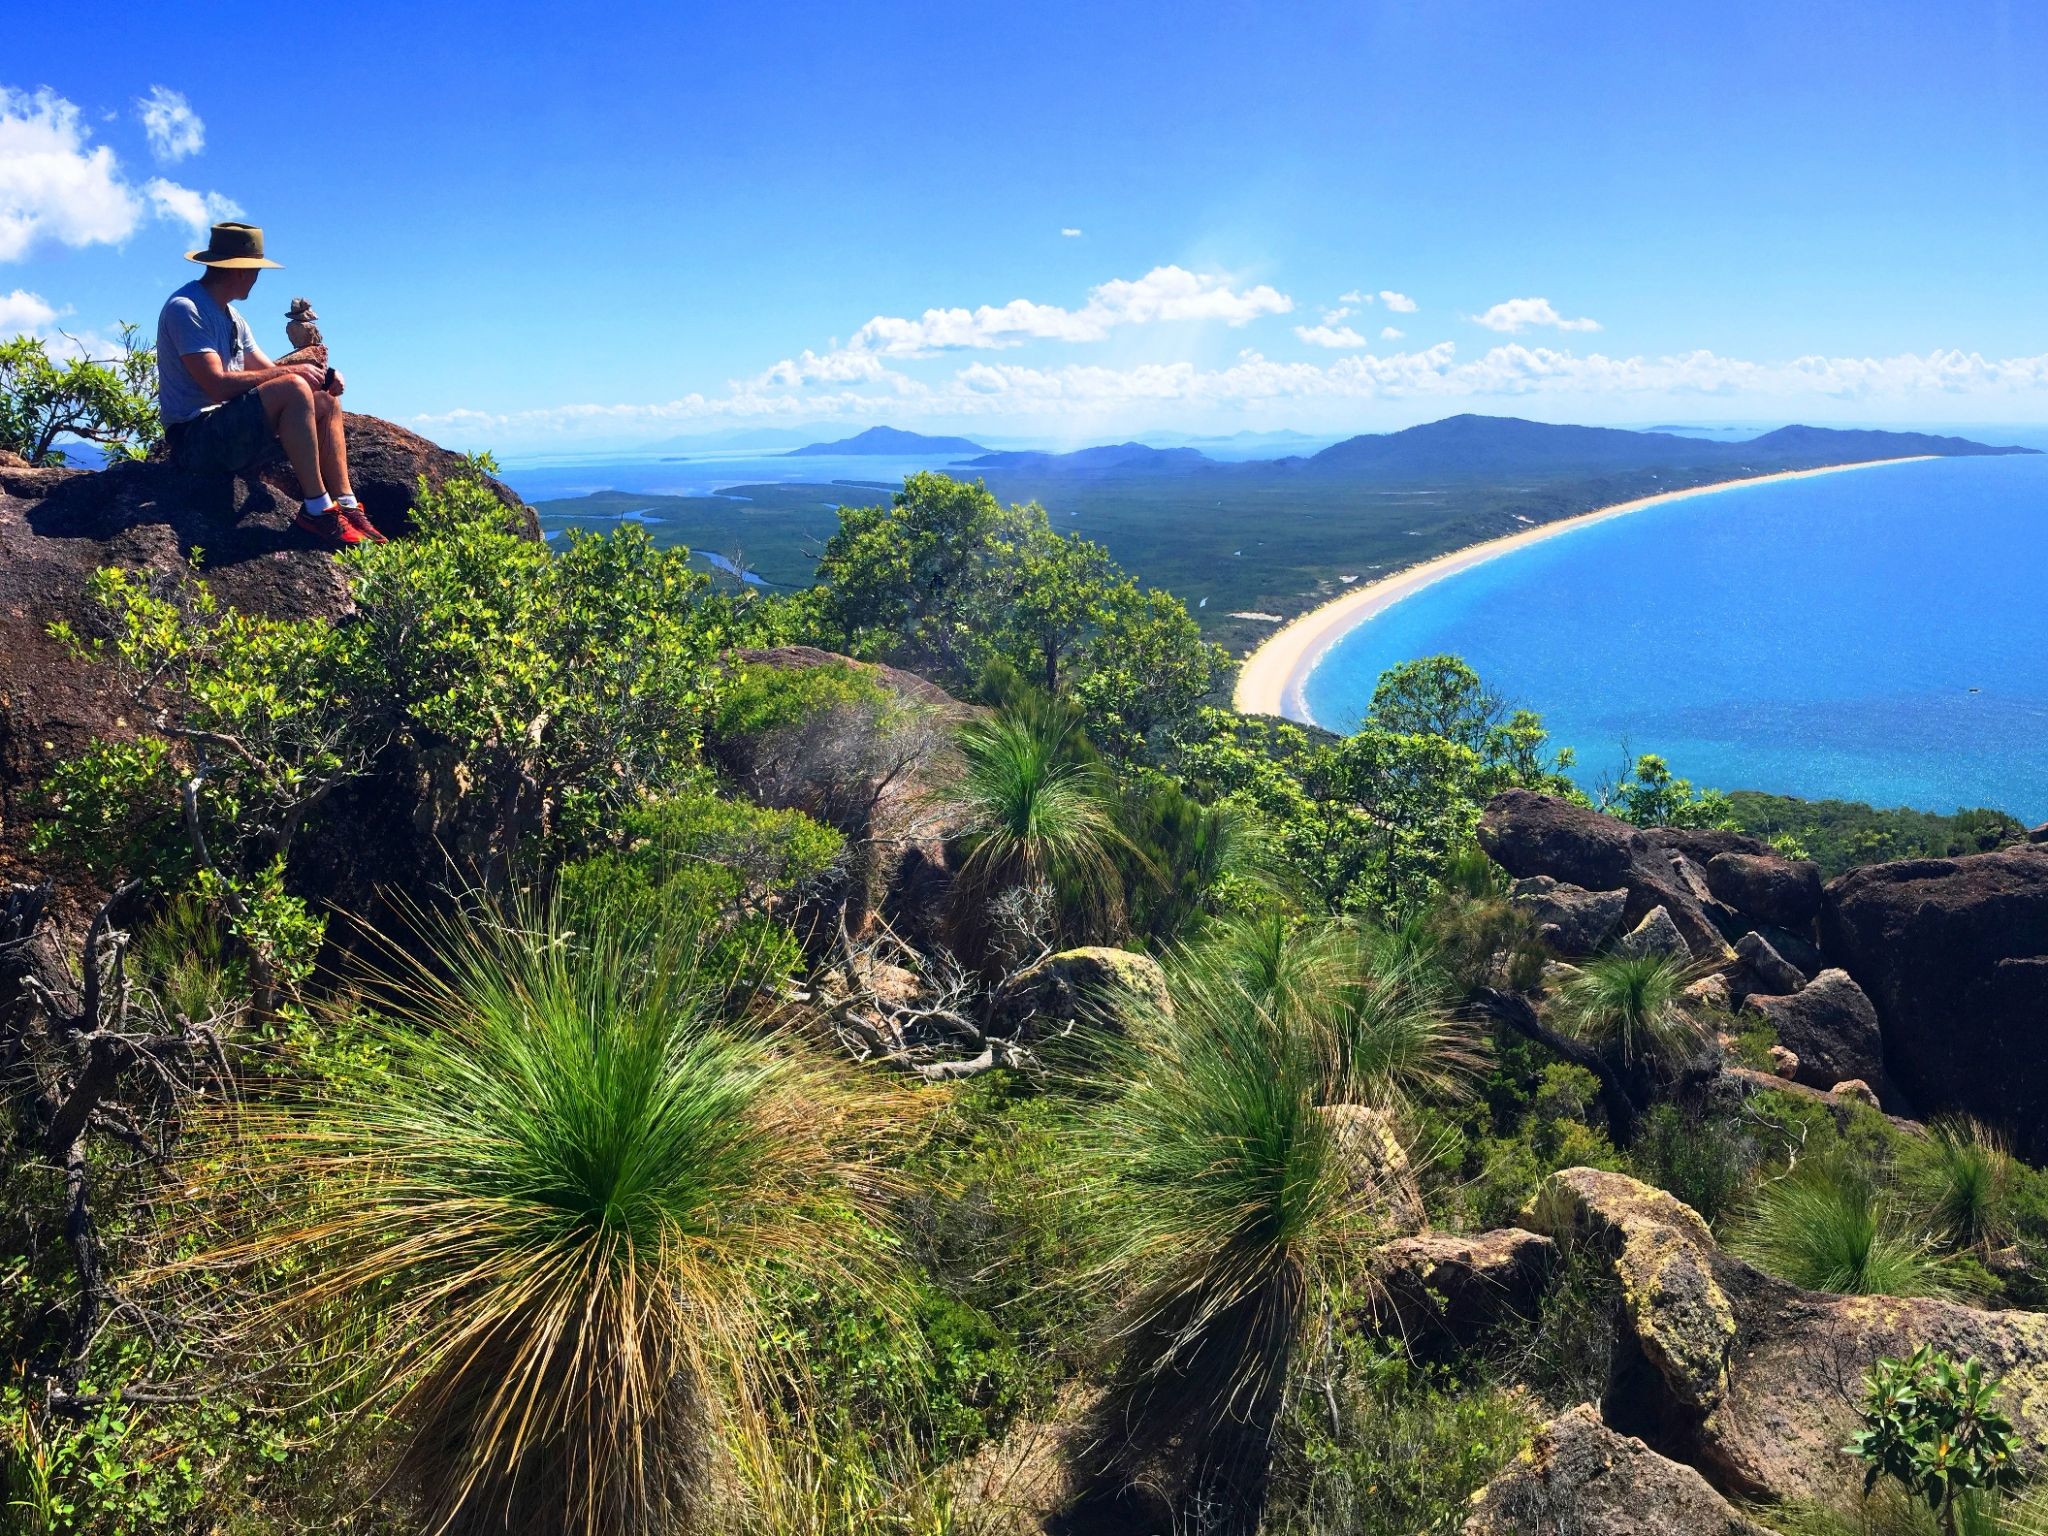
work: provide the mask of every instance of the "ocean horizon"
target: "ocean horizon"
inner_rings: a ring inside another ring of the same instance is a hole
[[[2031,822],[2048,818],[2048,609],[2037,588],[2048,541],[2048,457],[1935,459],[1721,491],[1575,529],[1443,578],[1354,629],[1328,651],[1303,688],[1310,717],[1332,731],[1354,730],[1384,669],[1421,655],[1457,653],[1509,702],[1540,713],[1555,745],[1575,751],[1574,777],[1589,789],[1616,776],[1635,753],[1655,752],[1694,784],[1942,811],[1989,805]]]

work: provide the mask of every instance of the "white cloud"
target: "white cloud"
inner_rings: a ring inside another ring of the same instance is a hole
[[[1389,310],[1398,313],[1415,313],[1419,307],[1416,301],[1407,295],[1392,290],[1382,290],[1379,296]]]
[[[1076,227],[1062,227],[1059,232],[1063,238],[1079,238],[1083,237],[1083,231]]]
[[[40,331],[58,319],[58,311],[36,294],[17,288],[10,293],[0,294],[0,338],[8,338]]]
[[[1325,316],[1325,323],[1315,326],[1296,325],[1293,329],[1296,336],[1303,341],[1312,345],[1334,349],[1360,348],[1366,345],[1366,339],[1349,325],[1331,324],[1332,318],[1339,318],[1349,311],[1339,311],[1333,316]]]
[[[1339,304],[1352,306],[1369,305],[1372,301],[1373,295],[1357,290],[1353,290],[1340,295]]]
[[[1547,298],[1533,297],[1512,299],[1496,304],[1482,314],[1470,318],[1480,326],[1499,332],[1515,334],[1531,326],[1548,326],[1563,331],[1597,331],[1601,329],[1599,323],[1589,318],[1567,319],[1561,315]]]
[[[181,223],[195,236],[204,235],[212,223],[238,218],[244,210],[232,200],[214,191],[202,193],[159,177],[147,181],[144,188],[159,218]]]
[[[822,354],[811,352],[775,363],[756,382],[791,384],[813,379],[833,382],[875,377],[879,358],[921,358],[948,351],[1002,349],[1034,341],[1099,342],[1119,327],[1170,321],[1219,321],[1237,327],[1265,315],[1291,312],[1292,299],[1264,284],[1239,289],[1221,275],[1195,273],[1172,265],[1157,267],[1139,279],[1106,281],[1091,290],[1086,304],[1077,310],[1020,298],[1001,305],[928,309],[916,318],[876,315],[859,328],[844,347]]]
[[[1398,340],[1404,338],[1406,333],[1402,330],[1390,325],[1382,328],[1380,335],[1381,340]]]
[[[1350,317],[1354,309],[1349,305],[1341,304],[1337,307],[1322,311],[1322,320],[1325,325],[1333,325]]]
[[[120,242],[131,234],[141,218],[141,201],[122,178],[114,151],[103,145],[94,147],[77,106],[46,88],[31,95],[0,86],[0,261],[19,260],[44,239],[73,247]]]
[[[138,99],[136,103],[152,152],[159,161],[173,163],[200,151],[204,144],[204,125],[182,93],[156,84],[147,97]]]

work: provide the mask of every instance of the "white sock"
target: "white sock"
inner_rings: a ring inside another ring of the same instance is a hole
[[[316,517],[329,514],[335,504],[334,497],[324,493],[321,495],[304,501],[304,508],[307,513]]]
[[[335,498],[337,506],[349,508],[358,508],[359,504],[357,497],[352,493],[342,493]]]

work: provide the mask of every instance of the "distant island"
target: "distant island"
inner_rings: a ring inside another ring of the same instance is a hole
[[[959,455],[980,455],[989,451],[982,445],[961,437],[933,436],[877,425],[849,438],[831,442],[812,443],[780,455],[789,457],[874,455],[911,456],[930,454]]]

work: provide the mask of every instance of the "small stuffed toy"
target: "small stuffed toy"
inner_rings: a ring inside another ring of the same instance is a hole
[[[308,298],[296,297],[291,302],[286,319],[287,338],[294,350],[279,360],[279,364],[315,363],[324,367],[327,363],[327,351],[317,324],[317,316]]]

